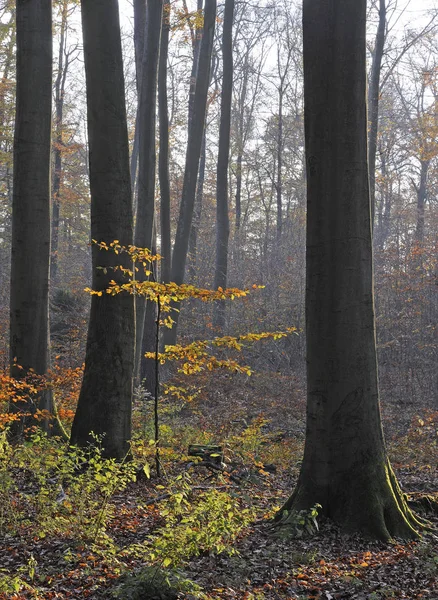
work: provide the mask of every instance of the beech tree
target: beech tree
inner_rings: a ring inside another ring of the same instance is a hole
[[[307,509],[318,503],[322,505],[322,512],[349,531],[356,531],[384,540],[394,537],[415,538],[418,523],[408,507],[388,459],[382,430],[378,396],[373,289],[371,220],[367,152],[365,47],[366,0],[303,0],[305,129],[307,182],[306,332],[307,336],[307,424],[304,456],[297,487],[281,511],[287,523],[285,511]]]
[[[217,0],[206,0],[204,12],[204,22],[196,82],[193,99],[193,107],[189,124],[188,140],[186,154],[184,179],[177,228],[172,256],[171,273],[171,281],[180,284],[184,282],[191,226],[192,222],[201,149],[204,130],[211,58],[215,27]],[[174,313],[174,318],[176,322],[173,329],[165,331],[164,344],[174,344],[176,340],[178,313]]]
[[[214,284],[215,290],[219,287],[226,288],[227,284],[229,224],[228,179],[228,170],[230,143],[231,106],[232,98],[233,70],[232,33],[234,7],[234,0],[226,0],[224,14],[222,49],[223,59],[223,69],[220,124],[219,135],[219,148],[217,170],[217,190],[216,197],[217,201],[216,220],[216,260]],[[225,325],[225,302],[220,302],[215,305],[213,324],[222,331]]]
[[[10,343],[11,375],[18,378],[25,376],[31,370],[40,375],[46,374],[49,363],[48,336],[48,304],[50,248],[50,162],[51,140],[52,74],[52,9],[50,0],[36,0],[32,2],[16,2],[16,57],[17,63],[16,114],[14,144],[14,164],[12,222],[12,245],[10,307]],[[32,415],[38,409],[52,410],[52,396],[48,391],[35,398],[11,404],[11,410],[28,415],[13,423],[12,435],[21,435],[32,422]]]
[[[91,238],[100,242],[110,243],[118,239],[122,245],[131,245],[133,237],[129,153],[118,4],[118,0],[81,0],[87,97],[87,109],[91,203]],[[131,409],[134,354],[134,305],[132,296],[120,294],[112,298],[104,292],[110,280],[123,281],[120,272],[111,268],[123,263],[123,256],[103,251],[93,244],[92,253],[92,288],[102,295],[92,295],[86,351],[84,376],[71,433],[71,444],[84,446],[93,441],[92,434],[103,436],[102,443],[105,456],[122,458],[128,453],[131,436]]]
[[[163,1],[149,0],[146,4],[146,26],[141,64],[137,73],[139,96],[138,100],[139,104],[137,123],[139,130],[138,134],[139,146],[138,186],[136,220],[134,236],[134,244],[138,247],[151,248],[155,206],[155,174],[156,158],[155,141],[157,80],[163,7]],[[140,367],[146,308],[146,298],[136,298],[136,340],[135,371],[136,375]],[[140,271],[137,277],[144,277]]]

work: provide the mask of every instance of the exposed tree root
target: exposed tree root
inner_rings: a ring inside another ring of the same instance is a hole
[[[413,510],[425,514],[431,514],[438,515],[438,492],[427,494],[421,492],[405,493],[405,497],[409,507]]]
[[[329,485],[324,488],[316,486],[310,477],[302,473],[295,490],[274,519],[275,525],[285,527],[293,524],[296,519],[296,513],[302,510],[308,510],[317,503],[322,505],[321,514],[337,523],[347,533],[359,533],[373,539],[388,541],[393,539],[414,540],[421,537],[421,531],[434,531],[432,524],[412,511],[413,509],[433,511],[438,515],[438,499],[432,495],[404,495],[388,461],[385,466],[385,474],[374,473],[374,477],[351,477],[348,483],[342,486]]]

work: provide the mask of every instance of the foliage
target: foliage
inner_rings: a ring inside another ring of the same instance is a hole
[[[0,371],[0,431],[4,430],[12,421],[17,420],[24,416],[32,416],[36,427],[42,420],[48,420],[50,425],[54,417],[46,411],[35,409],[31,414],[20,409],[20,402],[25,403],[29,401],[32,407],[35,398],[45,390],[50,389],[53,393],[55,404],[56,417],[62,420],[63,425],[70,426],[72,421],[82,378],[83,367],[72,368],[56,365],[44,376],[38,375],[31,370],[22,378],[15,378],[10,376],[5,369]],[[14,413],[9,411],[10,403],[16,404]]]
[[[158,600],[176,600],[183,593],[189,593],[193,596],[200,591],[200,587],[190,580],[185,577],[183,573],[175,569],[159,569],[156,567],[144,567],[137,572],[130,574],[124,578],[122,583],[113,591],[113,596],[121,600],[144,600],[147,598],[155,598]]]
[[[284,535],[295,538],[300,538],[304,536],[311,536],[316,534],[319,530],[319,525],[317,519],[319,512],[322,507],[321,505],[317,503],[308,510],[294,511],[289,512],[285,510],[282,514],[281,523],[286,526],[285,530],[280,530],[280,536]]]
[[[5,431],[1,434],[0,457],[0,501],[2,508],[0,514],[0,532],[4,535],[8,533],[17,534],[25,524],[32,527],[35,537],[44,538],[50,534],[82,540],[92,544],[98,544],[105,541],[105,528],[112,511],[109,501],[113,494],[124,489],[130,481],[135,480],[135,466],[131,463],[118,463],[114,460],[103,459],[99,438],[89,449],[68,448],[62,443],[50,440],[41,432],[36,433],[26,442],[21,445],[13,446],[8,443]]]

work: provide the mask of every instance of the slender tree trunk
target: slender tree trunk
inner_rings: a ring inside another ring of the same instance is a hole
[[[156,360],[145,357],[146,352],[155,352],[156,342],[156,329],[157,307],[157,303],[149,300],[146,304],[146,309],[144,321],[144,335],[142,341],[141,356],[139,372],[139,380],[144,383],[146,389],[150,394],[152,398],[155,392],[156,380]],[[156,233],[154,228],[153,242],[151,249],[153,254],[157,253],[156,242]],[[155,266],[154,264],[154,281],[155,279]]]
[[[168,52],[170,28],[170,0],[166,0],[164,4],[160,50],[158,80],[158,102],[159,124],[159,137],[160,141],[159,152],[159,167],[160,201],[161,236],[161,280],[164,282],[170,282],[171,260],[171,236],[170,213],[170,192],[169,169],[169,125],[168,108],[167,85],[167,70]]]
[[[52,16],[50,0],[35,0],[31,2],[16,2],[16,49],[17,71],[15,134],[14,141],[14,162],[10,307],[10,345],[11,375],[17,378],[25,377],[30,369],[43,376],[49,367],[49,349],[48,304],[50,249],[50,162],[51,140],[52,76]],[[37,408],[52,411],[53,407],[52,395],[48,392],[22,402],[11,403],[11,412],[34,414]],[[14,422],[11,430],[12,436],[21,436],[29,425],[36,424],[30,415]]]
[[[131,245],[133,237],[129,153],[118,4],[117,0],[81,0],[87,97],[87,106],[91,200],[91,238],[108,244],[117,239],[123,245]],[[119,254],[99,250],[97,246],[92,245],[93,289],[103,295],[92,295],[83,381],[71,435],[71,444],[86,447],[93,440],[92,433],[103,436],[102,442],[105,455],[121,459],[129,452],[131,435],[132,383],[134,356],[134,304],[132,296],[121,294],[114,297],[104,293],[111,279],[121,283],[125,280],[119,271],[113,271],[112,267],[122,264],[129,267],[130,263]]]
[[[374,226],[375,206],[375,199],[376,177],[375,179],[377,146],[380,82],[381,66],[385,41],[386,17],[386,0],[379,0],[379,20],[374,49],[372,57],[372,62],[368,93],[368,115],[369,125],[368,148],[369,175],[370,187],[371,211],[372,215],[371,220],[372,227]]]
[[[190,234],[188,255],[189,263],[189,282],[195,283],[197,272],[197,243],[202,214],[203,194],[204,189],[206,162],[206,129],[204,129],[199,168],[198,178],[192,223]]]
[[[137,105],[137,110],[135,124],[133,147],[131,155],[131,187],[133,195],[134,207],[136,211],[136,186],[138,165],[139,149],[139,116],[140,104],[141,82],[141,73],[145,39],[146,23],[146,6],[147,0],[134,0],[133,6],[134,10],[134,45],[136,73]]]
[[[54,171],[53,176],[52,199],[52,214],[51,247],[50,279],[52,286],[56,284],[58,273],[58,256],[59,236],[60,214],[60,193],[62,172],[63,116],[65,85],[68,67],[68,63],[64,64],[67,30],[68,0],[65,0],[62,6],[60,39],[58,55],[58,71],[55,83],[55,141],[53,153]]]
[[[375,538],[386,540],[393,537],[415,538],[417,521],[408,508],[387,457],[381,424],[378,394],[373,295],[372,246],[367,150],[365,51],[366,0],[303,0],[305,127],[307,173],[307,276],[306,299],[307,367],[308,388],[306,442],[302,466],[296,489],[284,508],[288,510],[307,509],[317,503],[321,503],[323,514],[339,523],[347,531],[357,531]]]
[[[186,156],[185,170],[180,210],[172,258],[171,280],[178,284],[183,283],[184,279],[195,198],[196,186],[205,120],[211,58],[216,16],[216,0],[206,0],[204,15],[204,24],[201,44],[195,93],[193,103],[193,112],[190,124]],[[165,331],[164,344],[175,344],[177,331],[178,312],[174,312],[173,316],[175,323],[173,329]]]
[[[155,208],[155,178],[156,156],[155,144],[156,122],[156,102],[158,66],[162,20],[163,4],[161,0],[148,0],[147,5],[145,43],[141,71],[141,78],[139,104],[139,162],[137,206],[134,245],[138,247],[151,248]],[[142,297],[136,297],[136,344],[135,367],[135,380],[139,373],[146,307],[146,299]],[[145,274],[140,271],[136,274],[140,281],[145,279]]]
[[[278,120],[277,143],[277,169],[276,192],[277,214],[276,234],[277,238],[277,243],[279,243],[281,239],[282,229],[282,222],[283,218],[282,213],[282,174],[283,152],[283,97],[284,93],[283,88],[283,83],[282,81],[279,91],[279,109]]]
[[[202,29],[198,26],[191,30],[192,38],[193,58],[191,71],[189,95],[188,114],[188,126],[190,130],[194,106],[196,90],[199,59],[199,55],[201,47],[201,42],[203,38]],[[197,0],[197,11],[201,13],[203,6],[203,0]]]
[[[421,160],[420,182],[419,185],[416,189],[417,195],[417,214],[415,236],[415,240],[420,247],[424,245],[425,212],[425,206],[427,194],[427,182],[430,160]]]
[[[233,79],[233,62],[232,33],[234,10],[234,0],[226,0],[224,14],[222,50],[223,58],[223,74],[221,104],[221,113],[219,133],[219,146],[217,170],[217,200],[216,223],[216,259],[214,283],[214,289],[227,288],[228,252],[229,227],[228,186],[228,170],[230,143],[231,108]],[[225,326],[225,301],[215,303],[214,307],[213,324],[219,331],[223,331]]]

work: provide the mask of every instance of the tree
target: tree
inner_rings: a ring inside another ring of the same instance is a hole
[[[71,62],[77,58],[77,45],[67,49],[68,20],[76,7],[75,3],[71,8],[69,5],[71,0],[62,0],[59,8],[61,21],[60,26],[60,34],[58,54],[58,68],[55,83],[55,134],[53,154],[53,158],[54,168],[53,173],[52,194],[53,198],[52,209],[51,234],[51,247],[50,278],[52,287],[57,283],[58,269],[58,256],[59,236],[60,214],[60,195],[62,179],[62,154],[64,143],[63,134],[64,104],[66,80]]]
[[[167,89],[167,70],[168,52],[170,29],[170,0],[165,0],[163,7],[163,16],[160,47],[158,78],[158,107],[159,129],[159,146],[158,169],[160,192],[161,253],[162,257],[161,266],[161,278],[163,282],[170,282],[171,255],[170,199],[169,164],[169,123]]]
[[[216,0],[206,0],[204,14],[204,22],[195,90],[193,100],[193,107],[189,124],[189,131],[186,155],[184,178],[180,209],[174,246],[172,255],[171,280],[178,284],[183,283],[184,279],[195,198],[196,186],[205,120],[212,48],[214,35],[216,15]],[[177,312],[173,329],[166,331],[164,338],[165,344],[174,344],[176,340],[177,328]]]
[[[52,74],[52,13],[50,0],[36,0],[32,2],[18,1],[16,7],[17,84],[16,93],[16,113],[14,147],[14,159],[11,280],[10,299],[10,345],[11,375],[17,378],[25,376],[32,370],[37,374],[44,375],[49,367],[48,331],[48,309],[50,242],[50,162],[51,140]],[[37,408],[52,411],[52,395],[48,391],[34,398],[12,404],[10,410],[28,415],[15,422],[11,433],[18,436],[23,434]]]
[[[156,156],[155,141],[157,80],[163,7],[162,1],[154,0],[149,0],[146,5],[146,28],[140,73],[136,76],[140,80],[139,89],[139,103],[137,124],[139,129],[139,159],[137,205],[134,244],[138,247],[151,248],[155,206],[155,176]],[[146,308],[146,302],[144,298],[136,298],[136,337],[135,374],[138,374],[140,366]],[[138,277],[143,276],[140,271]]]
[[[385,39],[386,19],[386,0],[379,0],[379,18],[375,44],[372,54],[372,63],[369,84],[368,96],[369,128],[369,135],[368,139],[369,145],[368,155],[370,184],[370,191],[372,218],[372,227],[374,226],[376,175],[375,176],[376,167],[377,140],[378,128],[378,118],[380,87],[380,78]]]
[[[317,503],[321,504],[323,513],[350,531],[358,531],[377,539],[388,539],[394,537],[415,538],[417,521],[408,508],[388,459],[382,431],[378,396],[372,270],[372,252],[367,147],[365,51],[366,0],[303,1],[305,124],[307,175],[307,275],[306,294],[307,370],[308,385],[306,438],[304,456],[297,486],[282,510],[308,509]]]
[[[118,4],[117,0],[81,0],[87,95],[87,108],[91,204],[91,233],[93,239],[109,243],[117,239],[124,245],[131,245],[133,237],[129,154]],[[133,297],[127,294],[111,297],[104,292],[112,279],[119,281],[122,277],[119,271],[112,271],[113,267],[124,263],[121,257],[112,252],[101,251],[94,243],[92,250],[92,287],[98,294],[92,296],[86,351],[84,376],[71,434],[71,444],[86,447],[93,440],[91,433],[103,436],[102,443],[105,456],[122,458],[128,453],[131,436],[131,411],[134,352],[134,310]]]
[[[214,284],[215,289],[227,287],[228,251],[229,228],[228,183],[228,170],[230,143],[231,106],[232,96],[233,72],[232,33],[234,7],[234,0],[226,0],[224,14],[222,50],[223,56],[223,74],[221,104],[221,111],[219,135],[219,148],[217,168],[217,189],[216,244],[216,262]],[[215,305],[213,324],[221,331],[225,328],[225,302],[220,302]]]

